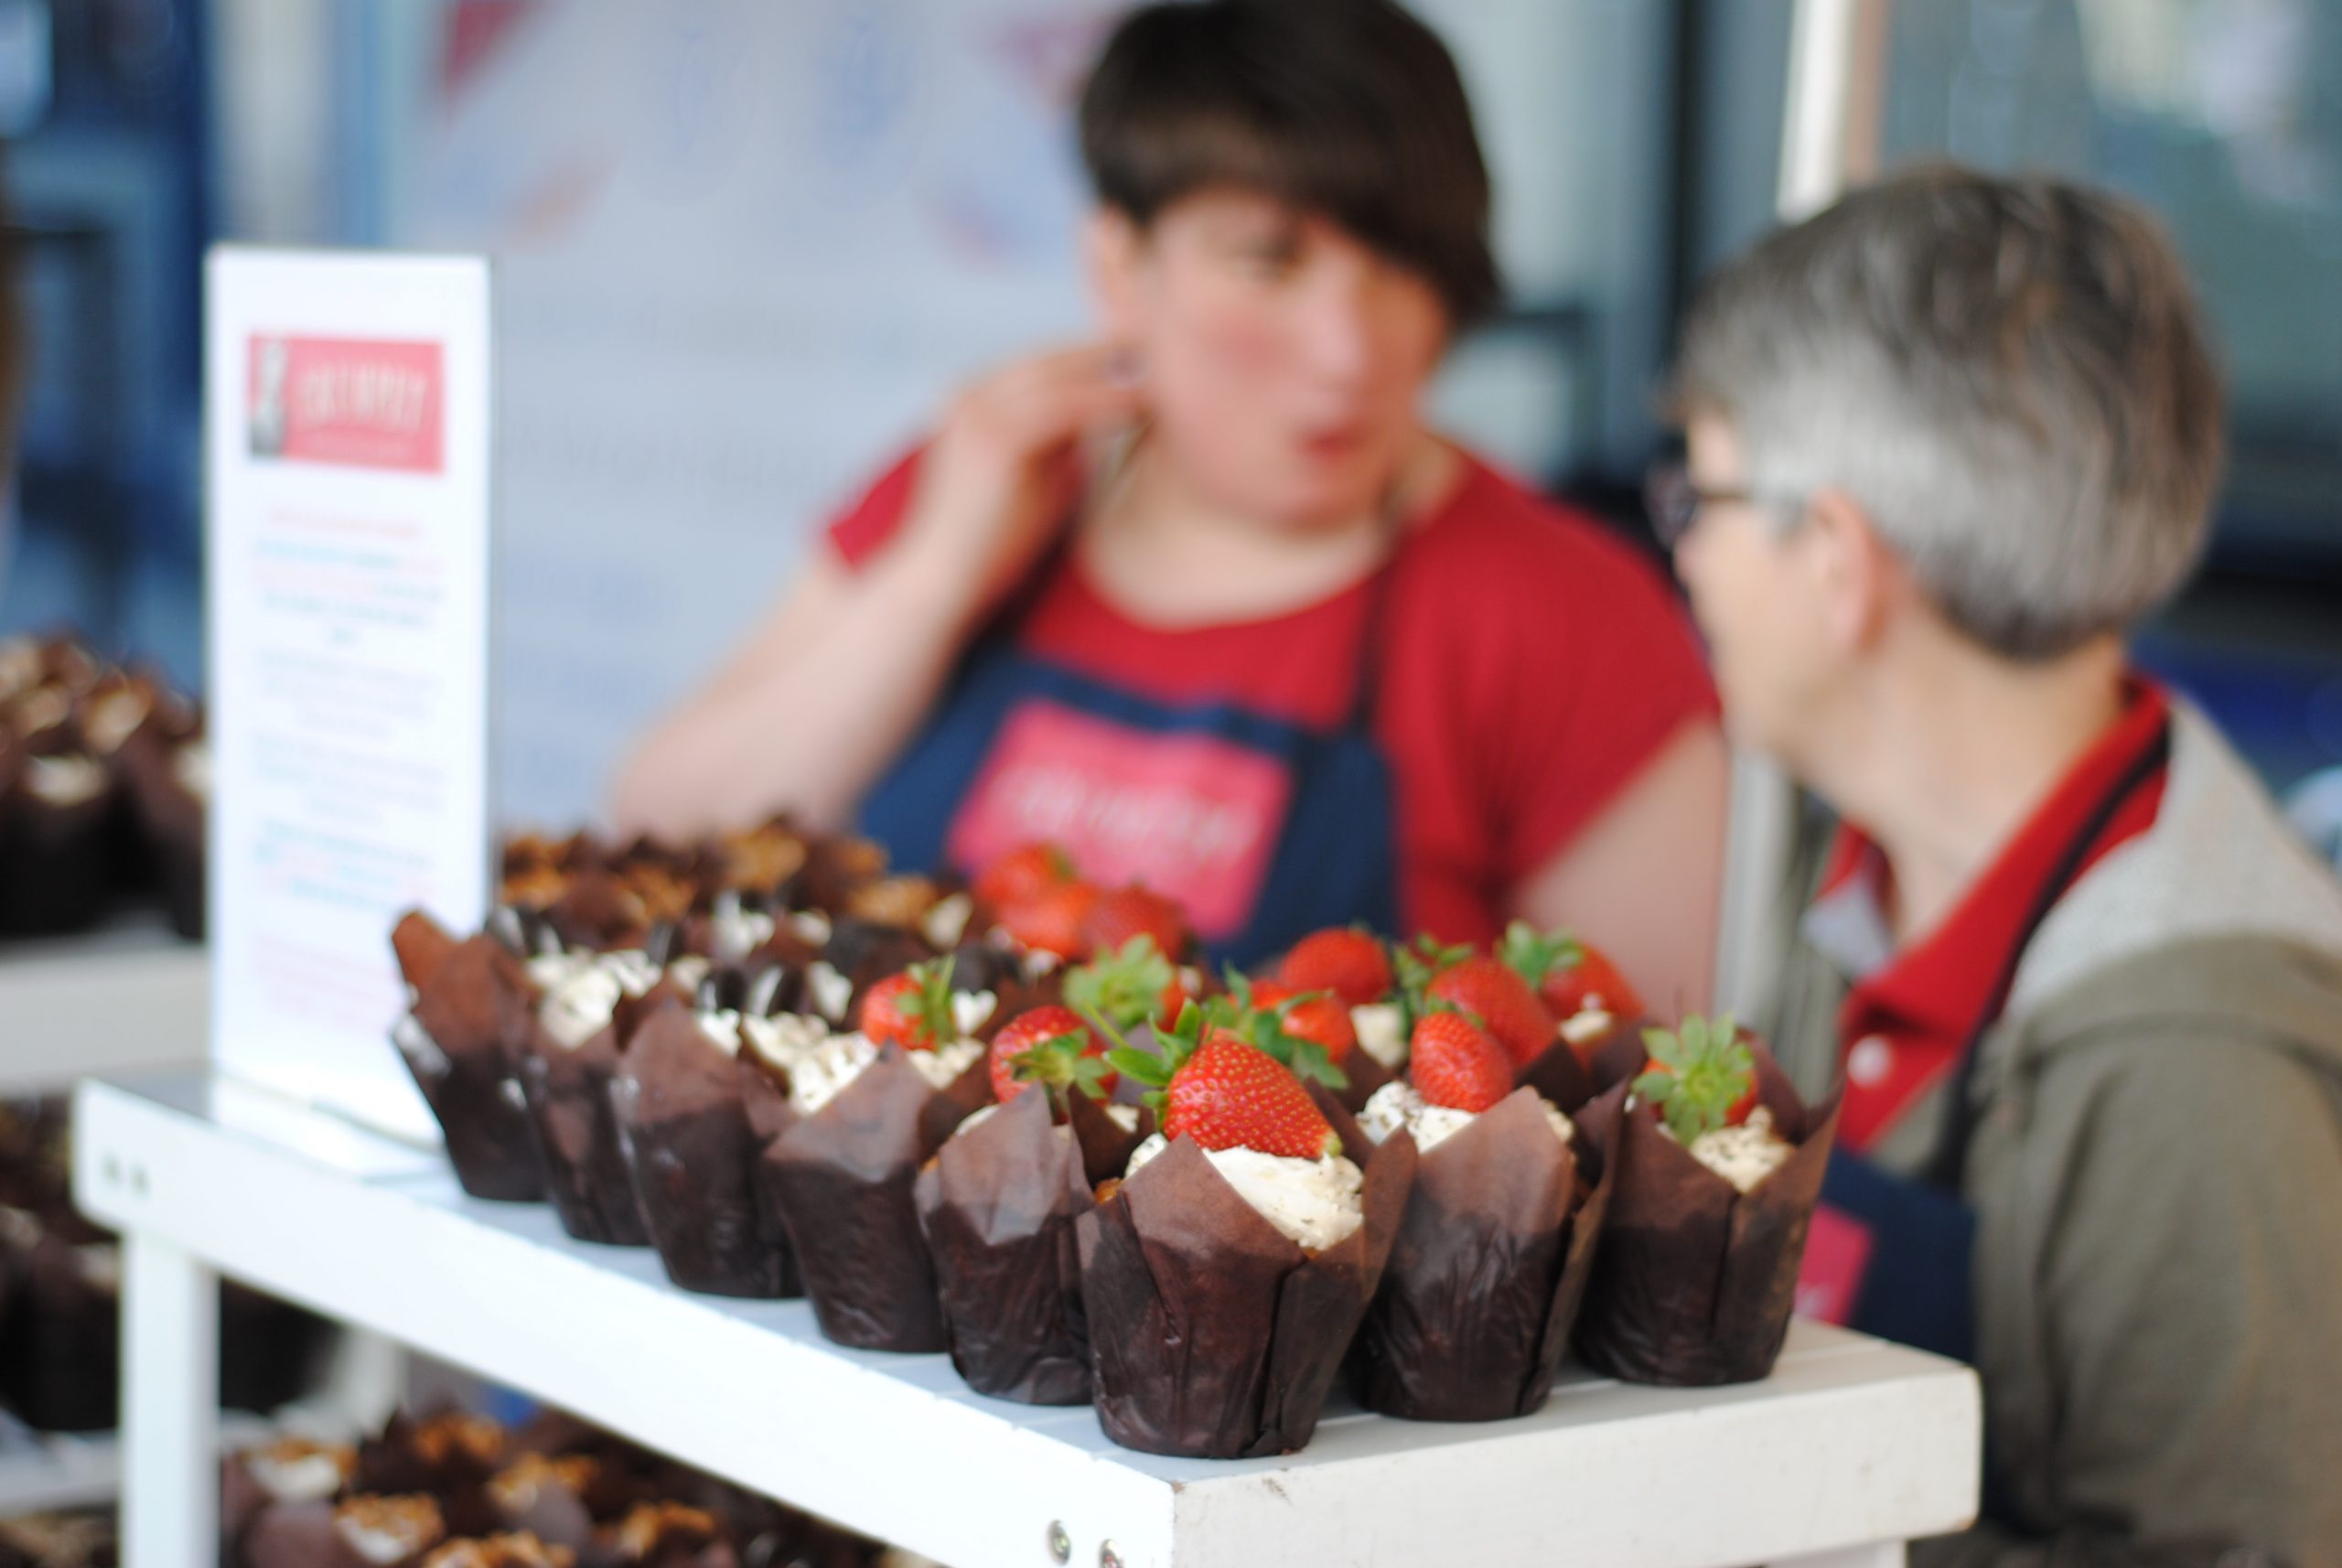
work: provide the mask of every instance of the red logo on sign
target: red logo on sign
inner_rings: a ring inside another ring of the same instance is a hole
[[[1034,699],[1016,708],[1003,726],[950,832],[948,854],[962,867],[979,868],[1022,844],[1046,839],[1065,848],[1087,877],[1104,885],[1136,880],[1181,902],[1198,932],[1210,941],[1235,936],[1244,926],[1266,876],[1291,792],[1290,773],[1274,758],[1216,736],[1137,730],[1055,703]]]
[[[1812,1215],[1796,1292],[1796,1312],[1799,1316],[1842,1326],[1851,1320],[1870,1261],[1875,1240],[1870,1227],[1829,1205],[1820,1205]]]
[[[444,385],[441,345],[433,342],[333,339],[262,334],[249,340],[248,445],[253,456],[435,474],[442,469]]]

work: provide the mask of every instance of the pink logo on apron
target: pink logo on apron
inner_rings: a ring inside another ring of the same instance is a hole
[[[954,865],[978,869],[1022,844],[1045,839],[1066,848],[1085,876],[1104,886],[1136,880],[1183,903],[1199,936],[1222,940],[1243,929],[1269,870],[1293,786],[1288,771],[1273,758],[1217,736],[1134,729],[1050,701],[1034,698],[1008,716],[951,825],[947,848]]]

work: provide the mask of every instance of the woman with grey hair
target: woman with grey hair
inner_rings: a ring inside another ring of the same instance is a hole
[[[2201,714],[2128,665],[2125,631],[2179,588],[2202,551],[2218,466],[2222,395],[2184,271],[2154,223],[2122,200],[2060,183],[1934,168],[1888,180],[1760,243],[1707,285],[1686,327],[1675,389],[1690,463],[1654,480],[1653,503],[1709,639],[1729,726],[1834,808],[1842,824],[1792,933],[1770,1022],[1784,1058],[1810,1090],[1842,1073],[1845,1110],[1801,1294],[1831,1316],[1971,1359],[1982,1375],[1988,1420],[1986,1520],[1914,1560],[1979,1566],[2342,1562],[2342,886],[2288,832],[2263,790]]]

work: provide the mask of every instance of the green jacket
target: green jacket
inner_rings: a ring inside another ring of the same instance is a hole
[[[2261,789],[2200,714],[2175,704],[2171,772],[2154,828],[2100,861],[2059,903],[2026,950],[2005,1014],[1981,1046],[1965,1192],[1978,1217],[1972,1300],[1990,1463],[2007,1516],[1914,1551],[1915,1568],[2237,1568],[2272,1559],[2227,1548],[2258,1548],[2300,1568],[2342,1568],[2342,886],[2289,836]],[[1800,938],[1785,955],[1768,1022],[1786,1064],[1810,1092],[1835,1076],[1841,977]],[[1874,1156],[1908,1174],[1930,1158],[1941,1106],[1920,1106]]]

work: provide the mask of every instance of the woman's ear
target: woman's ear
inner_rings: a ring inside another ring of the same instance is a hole
[[[1117,208],[1100,207],[1091,213],[1085,227],[1083,241],[1085,263],[1103,336],[1111,342],[1133,345],[1139,336],[1138,276],[1144,235],[1130,215]]]
[[[1888,628],[1893,606],[1908,588],[1908,580],[1900,560],[1863,508],[1842,491],[1826,488],[1810,496],[1801,531],[1824,635],[1841,653],[1856,653],[1872,648]]]

